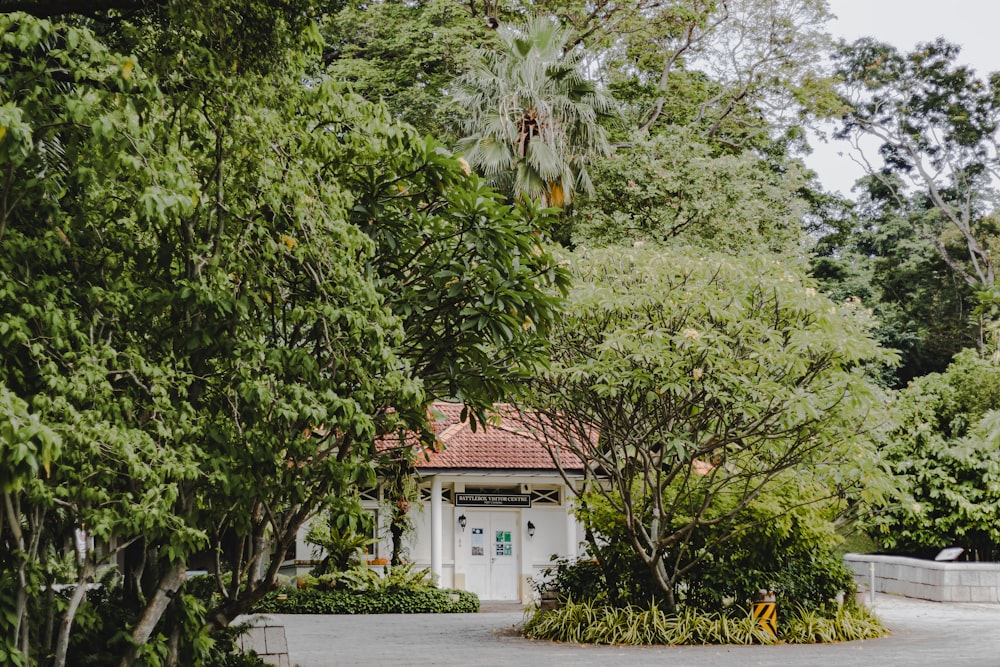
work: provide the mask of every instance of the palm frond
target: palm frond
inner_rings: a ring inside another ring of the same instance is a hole
[[[504,191],[512,198],[525,197],[542,201],[562,199],[568,202],[576,188],[590,189],[591,183],[586,170],[586,156],[609,153],[606,134],[598,121],[613,109],[612,102],[583,72],[581,53],[565,50],[572,32],[550,18],[536,17],[521,25],[505,25],[498,31],[502,48],[494,51],[480,50],[477,64],[456,80],[454,98],[467,110],[466,135],[457,148],[476,169],[496,183],[502,182],[513,189]],[[558,197],[549,198],[549,188],[556,184],[561,192]]]

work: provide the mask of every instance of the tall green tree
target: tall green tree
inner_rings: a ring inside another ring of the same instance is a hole
[[[369,264],[385,303],[401,321],[405,336],[397,348],[409,365],[409,373],[432,399],[450,398],[464,401],[474,418],[482,422],[494,402],[516,396],[521,380],[547,359],[545,338],[549,327],[558,319],[561,296],[568,287],[569,275],[547,247],[550,219],[529,205],[509,206],[477,176],[468,174],[451,153],[432,140],[422,140],[414,130],[393,123],[387,114],[379,118],[391,127],[384,136],[351,135],[360,142],[353,157],[329,168],[354,197],[349,219],[375,243],[376,251]]]
[[[196,61],[212,52],[217,68],[230,71],[257,72],[282,70],[288,50],[306,50],[314,39],[314,22],[327,7],[327,3],[310,0],[288,0],[278,3],[255,0],[207,0],[194,5],[178,0],[85,0],[78,2],[59,0],[16,0],[4,4],[3,12],[23,12],[41,18],[75,22],[86,26],[100,36],[106,46],[123,53],[137,53],[148,67],[161,56],[173,65],[178,65],[177,54],[187,45],[187,58],[196,54],[189,47],[197,45]]]
[[[223,602],[213,615],[227,620],[273,584],[279,562],[264,563],[267,533],[282,554],[309,511],[345,476],[364,474],[355,447],[374,439],[378,414],[394,403],[412,413],[422,406],[420,388],[406,382],[393,349],[402,333],[365,269],[373,244],[346,219],[347,193],[317,171],[332,155],[322,132],[310,145],[307,124],[292,132],[292,118],[260,104],[232,105],[232,101],[278,91],[257,81],[232,81],[225,95],[165,97],[134,59],[109,53],[86,31],[39,22],[17,14],[3,16],[5,93],[3,282],[4,384],[62,439],[62,451],[20,506],[31,522],[31,541],[43,545],[32,567],[44,583],[58,583],[60,544],[77,526],[111,548],[79,563],[79,581],[121,556],[124,562],[120,628],[129,641],[105,648],[127,665],[149,656],[157,635],[172,637],[169,662],[195,660],[198,643],[177,642],[182,629],[166,611],[183,608],[185,572],[195,554],[238,534],[238,548],[227,550],[219,581]],[[69,636],[23,641],[18,650],[66,658]],[[43,629],[56,601],[36,597],[22,621]],[[333,112],[331,91],[317,88],[298,98],[303,107]],[[320,423],[330,430],[323,440],[303,437],[303,430]],[[370,120],[366,105],[342,105]],[[67,70],[79,85],[63,84]]]
[[[64,609],[39,593],[66,576],[60,553],[65,536],[84,528],[106,548],[73,567],[79,582],[120,558],[124,580],[104,635],[89,640],[88,653],[126,665],[162,657],[166,664],[194,664],[212,642],[206,638],[272,588],[283,556],[304,521],[333,497],[373,483],[376,435],[426,425],[425,405],[440,392],[464,398],[477,412],[545,353],[541,343],[567,277],[544,247],[543,225],[531,211],[513,211],[441,147],[328,80],[303,87],[303,54],[275,54],[259,67],[243,69],[230,56],[193,37],[183,51],[164,51],[150,66],[173,65],[153,77],[136,58],[111,52],[88,30],[7,13],[0,17],[0,69],[7,84],[0,96],[0,231],[0,334],[3,344],[2,385],[12,424],[0,450],[15,475],[5,483],[4,566],[0,595],[15,611],[4,650],[28,660],[78,647],[89,639],[73,631],[72,613],[65,613],[65,635],[38,637]],[[206,553],[215,558],[215,593],[210,606],[188,593],[185,570]],[[126,22],[119,38],[167,43]],[[87,608],[80,585],[70,610]]]
[[[747,528],[747,507],[777,490],[797,486],[800,492],[786,497],[786,511],[845,494],[872,501],[887,489],[871,439],[882,395],[862,370],[866,363],[887,357],[867,334],[864,313],[850,306],[842,309],[829,302],[790,262],[766,256],[736,258],[683,249],[613,249],[575,253],[571,261],[576,281],[565,318],[553,333],[552,366],[532,381],[527,416],[551,445],[555,461],[568,449],[603,477],[590,488],[624,523],[624,541],[645,566],[659,596],[670,611],[675,608],[681,580]]]
[[[844,120],[842,135],[855,140],[874,139],[881,161],[869,160],[868,170],[900,208],[911,208],[920,214],[908,217],[916,233],[934,245],[942,259],[959,278],[976,289],[992,289],[997,278],[991,252],[996,238],[989,220],[996,194],[994,181],[998,174],[997,134],[1000,105],[997,89],[1000,80],[993,74],[981,80],[972,69],[957,62],[960,48],[941,39],[917,46],[913,51],[904,55],[891,46],[868,38],[843,46],[838,56],[839,72],[844,80],[844,95],[852,105]],[[958,243],[948,242],[956,234]]]
[[[498,30],[501,45],[496,50],[481,49],[475,66],[455,81],[454,99],[467,110],[464,135],[457,147],[472,166],[513,199],[523,198],[538,201],[545,205],[561,206],[570,202],[576,191],[590,192],[593,186],[587,169],[590,156],[607,154],[608,146],[604,129],[599,122],[601,116],[611,111],[611,102],[586,75],[582,65],[582,52],[568,49],[571,32],[548,17],[535,17],[523,26],[502,25]]]

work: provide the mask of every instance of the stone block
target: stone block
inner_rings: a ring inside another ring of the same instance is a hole
[[[272,654],[287,654],[288,650],[284,626],[265,626],[264,629],[266,649],[265,653]]]
[[[954,586],[950,587],[951,595],[950,601],[957,602],[971,602],[971,590],[969,586]]]
[[[920,587],[920,593],[917,598],[936,601],[943,601],[943,591],[944,589],[938,586],[929,585],[925,585]]]
[[[965,586],[978,586],[980,583],[980,574],[975,571],[959,571],[957,573],[958,585]]]
[[[249,640],[244,649],[252,650],[261,655],[268,653],[266,644],[265,633],[265,628],[261,627],[250,627],[245,636]]]
[[[981,586],[995,588],[1000,586],[1000,572],[992,568],[988,570],[979,571],[979,585]]]
[[[998,602],[997,591],[995,588],[978,586],[970,589],[971,602],[982,602],[993,603]]]

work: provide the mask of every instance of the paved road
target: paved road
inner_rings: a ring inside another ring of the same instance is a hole
[[[272,615],[273,620],[285,625],[292,663],[302,667],[346,667],[371,665],[485,667],[540,665],[547,667],[753,667],[1000,667],[1000,605],[944,604],[878,595],[874,608],[893,634],[883,639],[827,645],[726,647],[618,647],[573,645],[527,640],[517,634],[514,627],[522,621],[522,613],[518,607],[495,605],[478,614],[333,616],[305,615]]]

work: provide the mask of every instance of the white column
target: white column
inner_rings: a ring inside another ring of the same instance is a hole
[[[442,543],[443,539],[442,508],[442,485],[440,476],[436,475],[432,478],[431,495],[431,574],[440,585],[442,574]]]
[[[566,556],[574,559],[577,555],[578,542],[577,537],[577,522],[574,515],[571,510],[571,498],[573,497],[568,487],[565,491],[566,521],[565,520],[566,533]]]

